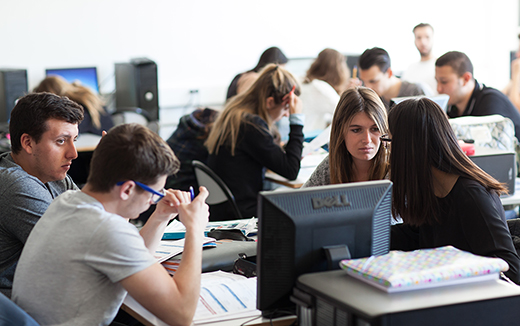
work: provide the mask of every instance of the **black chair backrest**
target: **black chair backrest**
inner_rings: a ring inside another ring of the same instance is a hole
[[[206,201],[207,205],[217,205],[228,201],[232,208],[232,214],[234,215],[234,219],[242,219],[242,216],[231,191],[220,177],[205,164],[197,160],[193,160],[192,165],[194,169],[198,184],[207,188],[209,192],[209,195]]]

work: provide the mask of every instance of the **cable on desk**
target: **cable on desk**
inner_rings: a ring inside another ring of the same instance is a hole
[[[260,316],[253,317],[252,319],[246,321],[239,326],[247,326],[245,325],[257,319],[262,317],[262,315],[258,315]]]

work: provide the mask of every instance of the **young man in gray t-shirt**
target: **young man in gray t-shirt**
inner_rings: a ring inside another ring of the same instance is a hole
[[[42,325],[107,325],[112,321],[127,292],[138,302],[156,316],[168,324],[190,324],[195,312],[199,296],[204,229],[208,221],[208,207],[205,203],[208,193],[204,187],[200,187],[198,196],[192,200],[190,193],[164,188],[167,176],[177,172],[180,163],[164,140],[147,128],[136,124],[123,124],[112,129],[103,137],[94,153],[87,183],[80,191],[68,191],[58,197],[50,206],[30,234],[16,270],[13,289],[13,300]],[[167,223],[177,215],[186,228],[186,234],[182,261],[173,279],[153,257]],[[149,208],[150,204],[157,204],[155,211],[140,232],[127,221]]]
[[[15,268],[27,238],[33,227],[53,200],[66,190],[78,188],[67,174],[73,159],[77,157],[74,142],[78,135],[78,125],[83,119],[83,108],[67,98],[47,93],[25,95],[21,98],[11,112],[10,124],[11,146],[12,151],[0,155],[0,224],[0,291],[10,298]]]

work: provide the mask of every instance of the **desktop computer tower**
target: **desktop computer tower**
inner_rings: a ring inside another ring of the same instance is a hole
[[[128,63],[115,63],[115,70],[116,106],[116,110],[123,108],[139,108],[146,112],[150,121],[155,121],[159,119],[158,85],[157,72],[157,66],[155,62],[145,58],[133,59]]]
[[[27,71],[24,69],[4,69],[0,69],[0,124],[7,124],[10,118],[10,114],[15,105],[17,100],[28,92],[27,75]]]

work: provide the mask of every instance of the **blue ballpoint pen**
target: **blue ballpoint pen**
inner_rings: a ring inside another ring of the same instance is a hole
[[[194,189],[191,185],[189,189],[191,196],[191,201],[193,201],[195,197],[194,190]]]

